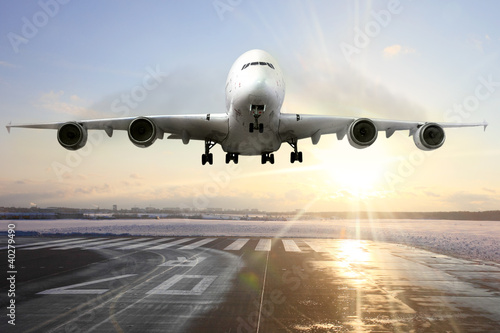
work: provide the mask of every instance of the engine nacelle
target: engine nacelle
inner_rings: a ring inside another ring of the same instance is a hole
[[[445,134],[444,130],[440,125],[433,123],[426,123],[426,124],[418,128],[413,137],[415,144],[420,150],[428,151],[436,149],[442,146],[445,140]]]
[[[375,142],[378,135],[378,131],[376,125],[369,119],[365,118],[361,118],[352,122],[348,129],[347,135],[349,143],[355,148],[362,149],[368,147]]]
[[[129,126],[128,133],[129,138],[137,147],[145,148],[150,146],[156,141],[157,137],[157,133],[156,126],[153,121],[147,118],[143,117],[138,117],[131,122]]]
[[[85,146],[87,139],[87,130],[81,125],[75,122],[69,122],[64,124],[58,129],[57,136],[58,142],[65,148],[69,150],[77,150]]]

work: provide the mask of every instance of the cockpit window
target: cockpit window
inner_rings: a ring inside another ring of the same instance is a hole
[[[250,62],[252,63],[248,63],[244,65],[243,65],[241,70],[243,70],[250,66],[254,66],[259,65],[264,66],[268,66],[272,69],[275,69],[273,65],[271,63],[263,62]]]

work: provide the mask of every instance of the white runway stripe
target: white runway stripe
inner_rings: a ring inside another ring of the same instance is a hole
[[[194,249],[206,244],[215,240],[217,239],[215,238],[207,238],[191,244],[186,245],[180,248],[182,250],[189,250]]]
[[[50,244],[62,243],[70,241],[80,240],[83,238],[70,238],[72,239],[67,239],[59,240],[44,242],[39,242],[27,244],[17,245],[15,247],[16,249],[21,248],[29,247],[34,246],[38,246]],[[0,247],[0,250],[8,249],[8,246],[3,246],[5,247]]]
[[[316,242],[312,241],[304,241],[307,245],[313,249],[313,251],[318,252],[329,252],[322,247],[322,246],[317,244]]]
[[[74,245],[70,245],[60,248],[57,249],[59,250],[64,250],[76,248],[81,248],[85,250],[87,249],[91,249],[95,246],[97,245],[106,244],[114,242],[117,242],[121,240],[124,240],[124,238],[120,238],[118,239],[104,239],[106,240],[100,239],[98,242],[97,239],[94,243],[94,241],[91,243],[86,243]]]
[[[138,242],[146,240],[148,240],[151,238],[138,238],[140,239],[135,238],[134,239],[130,239],[119,242],[108,244],[101,245],[91,248],[94,249],[100,249],[114,247],[120,246],[124,245]]]
[[[255,251],[267,251],[267,252],[271,250],[271,239],[260,239],[255,249]]]
[[[91,246],[95,244],[100,244],[104,241],[109,241],[109,239],[107,238],[96,238],[94,239],[87,239],[87,242],[83,243],[67,245],[68,246],[58,246],[53,248],[52,250],[65,250],[77,248],[81,248]]]
[[[32,247],[26,249],[28,250],[35,250],[40,249],[57,246],[61,247],[64,246],[68,245],[77,244],[90,241],[88,240],[90,239],[84,239],[80,240],[74,241],[69,241],[56,244],[57,245],[51,244],[47,244],[40,246]]]
[[[141,247],[143,247],[155,244],[161,242],[171,239],[172,238],[162,238],[158,239],[154,239],[150,241],[136,244],[134,244],[119,248],[120,250],[133,249]]]
[[[297,245],[294,240],[282,240],[283,246],[284,244],[285,251],[290,252],[301,252],[300,248]]]
[[[224,249],[224,250],[228,250],[237,251],[241,249],[249,240],[248,238],[243,238],[235,241]]]
[[[183,239],[179,239],[175,241],[164,244],[157,245],[146,249],[147,250],[158,250],[167,248],[180,244],[187,242],[193,239],[194,238],[185,238]]]

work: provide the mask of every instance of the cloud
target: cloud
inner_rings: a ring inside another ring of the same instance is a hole
[[[430,191],[424,191],[425,194],[430,197],[441,197],[441,195]]]
[[[16,68],[19,67],[15,65],[7,62],[5,61],[1,61],[0,59],[0,66],[5,67],[12,68]]]
[[[404,54],[411,54],[416,52],[416,50],[408,47],[404,47],[398,44],[397,44],[384,48],[383,53],[384,53],[384,57],[389,58],[390,58]]]
[[[483,188],[484,191],[489,192],[495,194],[496,194],[496,190],[491,189],[487,188]]]
[[[39,105],[43,108],[50,111],[60,113],[67,114],[84,118],[92,118],[99,117],[100,113],[86,107],[82,104],[86,104],[85,100],[74,94],[68,97],[64,94],[66,93],[62,90],[56,91],[51,90],[50,92],[41,95],[38,101]]]

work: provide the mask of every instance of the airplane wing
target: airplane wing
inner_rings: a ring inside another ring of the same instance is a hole
[[[69,122],[37,124],[9,125],[6,126],[8,131],[12,128],[19,127],[24,128],[47,129],[54,129],[58,130],[58,139],[62,145],[69,149],[78,149],[80,144],[85,144],[87,134],[87,130],[104,130],[110,138],[115,130],[123,130],[129,132],[129,136],[133,143],[141,147],[147,147],[155,140],[159,138],[162,139],[165,133],[170,134],[168,139],[182,139],[186,145],[190,140],[207,140],[219,143],[227,136],[228,128],[228,119],[227,114],[199,114],[197,115],[175,115],[119,118],[88,120]],[[73,148],[72,142],[79,138],[81,142]],[[69,141],[65,146],[64,142],[65,140]]]
[[[311,115],[289,114],[281,114],[279,130],[282,142],[294,143],[298,140],[310,137],[313,144],[317,144],[322,135],[327,134],[336,134],[339,141],[347,135],[350,143],[357,148],[364,148],[372,144],[375,140],[379,131],[385,131],[387,139],[395,133],[395,131],[404,130],[408,130],[410,135],[413,135],[415,142],[419,148],[426,150],[436,149],[440,147],[444,141],[445,137],[443,128],[483,126],[485,130],[488,124],[487,122],[478,123],[436,123],[393,120],[360,118]]]

